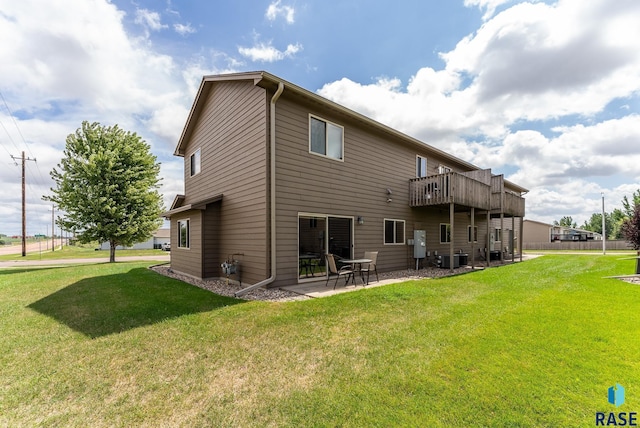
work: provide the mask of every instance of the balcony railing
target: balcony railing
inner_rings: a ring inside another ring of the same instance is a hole
[[[482,209],[490,209],[491,202],[490,191],[490,185],[457,173],[452,172],[420,178],[410,180],[410,206],[414,207],[425,206],[433,206],[453,203]]]
[[[504,181],[501,175],[491,177],[491,185],[458,173],[453,172],[441,174],[410,180],[410,207],[443,205],[453,203],[465,206],[490,210],[495,213],[503,212],[505,214],[518,217],[523,217],[525,213],[525,199],[518,195],[504,190]]]

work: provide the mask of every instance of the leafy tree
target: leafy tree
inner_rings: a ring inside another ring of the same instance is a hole
[[[577,226],[576,222],[574,221],[573,220],[571,216],[565,216],[561,218],[559,222],[558,221],[554,221],[554,225],[572,228],[576,228]]]
[[[610,232],[609,239],[624,239],[622,231],[622,226],[626,217],[624,212],[618,208],[615,208],[610,215],[611,227],[609,228]]]
[[[622,204],[624,209],[624,213],[627,218],[633,218],[636,207],[640,205],[640,188],[632,194],[632,200],[630,203],[626,195],[623,197]]]
[[[623,234],[626,240],[632,245],[635,250],[640,250],[640,204],[635,207],[632,217],[626,219],[623,224],[622,229]]]
[[[640,204],[635,204],[633,215],[625,220],[622,226],[622,231],[625,238],[632,246],[636,250],[640,250]],[[640,274],[640,257],[636,261],[636,274]],[[640,256],[640,251],[638,251],[638,255]]]
[[[57,219],[57,224],[63,229],[75,232],[77,238],[82,244],[94,241],[110,243],[110,262],[115,262],[115,248],[119,245],[128,246],[149,239],[161,223],[162,200],[158,190],[160,165],[150,151],[150,146],[135,133],[126,132],[117,126],[107,127],[85,121],[75,132],[67,137],[63,160],[50,173],[57,187],[51,189],[54,195],[43,198],[55,203],[61,211],[66,213],[65,217]]]

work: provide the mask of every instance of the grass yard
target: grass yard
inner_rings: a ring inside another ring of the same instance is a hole
[[[146,263],[122,263],[75,267],[0,270],[0,426],[173,426],[196,427],[223,426],[472,426],[521,427],[595,426],[595,412],[640,412],[640,286],[603,277],[633,272],[635,262],[616,256],[549,255],[534,260],[450,278],[416,281],[342,294],[327,298],[287,303],[247,302],[219,296],[148,271]],[[607,402],[607,389],[617,382],[626,387],[626,401],[619,409]]]

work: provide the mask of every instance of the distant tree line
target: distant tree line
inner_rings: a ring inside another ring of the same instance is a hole
[[[593,213],[589,219],[584,222],[580,229],[586,230],[602,234],[611,240],[624,239],[628,241],[633,245],[635,249],[640,249],[640,189],[636,190],[630,199],[625,195],[622,200],[622,209],[617,208],[609,213],[605,212],[605,234],[602,230],[602,213]],[[554,225],[556,225],[573,228],[577,228],[577,224],[573,220],[571,216],[565,216],[558,221],[554,221]]]

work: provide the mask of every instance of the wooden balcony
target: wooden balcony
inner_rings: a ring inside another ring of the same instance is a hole
[[[414,179],[410,180],[410,207],[446,205],[452,203],[462,206],[472,207],[482,210],[490,210],[494,215],[501,212],[509,216],[524,217],[525,211],[525,199],[512,192],[505,190],[503,175],[492,176],[487,174],[487,170],[462,174],[453,172]]]
[[[491,209],[491,186],[480,181],[455,172],[441,174],[420,178],[410,180],[410,206],[412,207],[444,205],[454,203],[454,204],[488,210]]]
[[[510,216],[520,217],[524,217],[525,211],[525,200],[520,196],[505,189],[503,175],[496,175],[491,178],[492,195],[491,198],[491,209],[493,213],[503,213]]]

